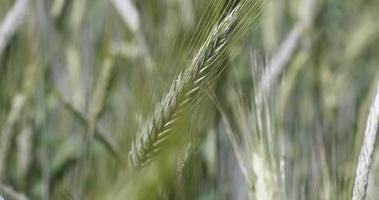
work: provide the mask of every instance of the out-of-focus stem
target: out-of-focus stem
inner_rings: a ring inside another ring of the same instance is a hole
[[[22,20],[23,20],[27,10],[28,6],[29,0],[17,0],[14,4],[10,11],[8,13],[0,26],[0,55],[1,55],[9,40],[21,24]]]
[[[140,19],[138,11],[134,4],[129,0],[111,0],[111,1],[113,5],[114,6],[124,22],[135,35],[138,41],[140,50],[144,55],[145,62],[148,70],[153,65],[153,61],[150,55],[150,53],[147,47],[146,42],[141,30],[140,25]]]
[[[125,159],[122,156],[120,148],[117,143],[110,135],[101,129],[97,127],[94,130],[94,137],[101,142],[116,160],[120,162],[124,162]],[[80,121],[80,123],[84,125],[87,130],[89,127],[89,121],[87,120],[87,116],[78,110],[69,102],[62,96],[59,91],[53,90],[53,92],[63,104],[67,109],[70,112],[74,115],[74,117]]]
[[[299,43],[301,35],[304,29],[304,27],[301,22],[298,22],[293,28],[290,32],[287,37],[277,51],[270,61],[270,62],[261,80],[261,84],[262,90],[265,94],[269,94],[270,88],[272,84],[276,81],[286,65],[289,62],[293,55]]]
[[[3,195],[6,200],[10,199],[13,200],[28,200],[28,199],[25,195],[15,191],[14,189],[9,186],[5,185],[0,183],[0,194]]]
[[[298,21],[291,30],[271,59],[267,68],[262,77],[261,82],[262,91],[266,94],[270,94],[272,84],[274,84],[277,80],[279,76],[283,71],[285,67],[294,55],[296,49],[299,45],[302,34],[313,25],[319,7],[318,0],[304,0],[302,5],[301,13],[299,13],[299,19]]]
[[[20,93],[13,98],[13,99],[11,108],[6,120],[2,128],[1,127],[0,138],[1,136],[0,143],[0,180],[2,179],[5,169],[6,163],[6,158],[7,158],[10,147],[12,136],[14,132],[14,128],[17,121],[25,104],[26,100],[26,96]]]

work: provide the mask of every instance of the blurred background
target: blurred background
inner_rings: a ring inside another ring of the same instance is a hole
[[[1,0],[0,7],[0,195],[7,199],[199,199],[203,200],[214,199],[351,199],[356,167],[370,105],[375,94],[379,75],[379,27],[378,0],[266,0],[258,9],[241,19],[243,23],[221,63],[225,68],[224,72],[190,109],[176,126],[173,140],[148,168],[134,171],[128,167],[128,155],[132,142],[169,89],[179,72],[185,70],[213,27],[229,12],[232,6],[245,0]],[[374,152],[366,199],[379,199],[379,154]]]

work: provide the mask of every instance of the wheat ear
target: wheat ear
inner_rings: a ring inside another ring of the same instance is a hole
[[[161,102],[161,104],[156,110],[153,116],[147,122],[133,142],[129,155],[130,164],[136,169],[145,166],[155,155],[162,148],[162,144],[170,134],[173,127],[174,122],[178,119],[180,114],[188,103],[192,100],[194,96],[198,94],[201,89],[207,86],[209,82],[215,79],[223,70],[223,66],[215,64],[225,50],[227,45],[230,41],[232,33],[236,26],[238,21],[242,14],[242,9],[243,3],[239,3],[221,22],[214,26],[207,38],[197,53],[193,58],[189,68],[180,74],[172,84],[170,89]]]
[[[353,192],[352,200],[361,200],[365,199],[366,192],[369,174],[371,165],[372,155],[374,151],[377,131],[378,131],[379,115],[379,85],[378,83],[376,94],[374,101],[371,106],[368,117],[365,132],[364,138],[359,157],[358,165],[356,171],[356,175]]]

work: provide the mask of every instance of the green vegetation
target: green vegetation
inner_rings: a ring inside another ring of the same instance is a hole
[[[379,31],[377,10],[379,3],[373,0],[358,1],[350,0],[154,0],[3,0],[0,7],[0,198],[17,200],[38,199],[198,199],[284,199],[377,199],[379,195],[379,155],[375,148],[379,119]]]

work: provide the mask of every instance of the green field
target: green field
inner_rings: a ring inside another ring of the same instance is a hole
[[[151,199],[174,200],[320,200],[374,200],[379,199],[379,154],[375,149],[379,120],[379,1],[373,0],[93,0],[1,0],[0,7],[0,200],[59,200],[63,199],[84,200],[147,200]]]

